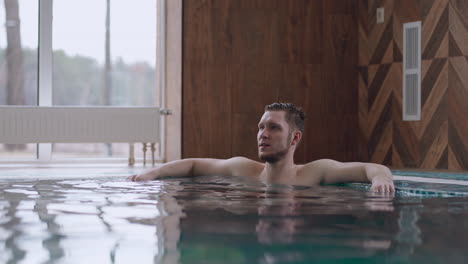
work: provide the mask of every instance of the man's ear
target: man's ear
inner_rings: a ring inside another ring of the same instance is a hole
[[[291,145],[297,145],[300,141],[302,137],[302,132],[301,132],[298,130],[296,130],[293,134],[293,139],[292,137]]]

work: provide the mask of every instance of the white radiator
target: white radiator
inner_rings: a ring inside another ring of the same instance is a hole
[[[133,143],[141,142],[152,143],[159,143],[160,139],[159,134],[160,113],[159,108],[153,107],[49,107],[27,106],[0,106],[0,143],[9,143],[13,144],[30,143]]]

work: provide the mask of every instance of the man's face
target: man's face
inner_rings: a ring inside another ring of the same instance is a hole
[[[282,159],[288,152],[291,145],[291,135],[289,125],[286,120],[284,111],[266,111],[263,115],[258,125],[258,132],[257,137],[259,158],[263,161],[267,162],[274,163]]]

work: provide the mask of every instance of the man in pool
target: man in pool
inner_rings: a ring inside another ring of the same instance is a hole
[[[153,180],[162,177],[170,177],[212,175],[239,176],[254,178],[266,183],[275,183],[312,186],[322,184],[330,184],[348,182],[371,182],[371,191],[386,193],[394,192],[393,178],[389,169],[382,165],[370,163],[352,162],[344,163],[329,159],[319,159],[303,165],[294,164],[293,155],[302,137],[304,129],[304,120],[305,116],[301,109],[290,103],[274,103],[265,107],[265,111],[258,125],[257,141],[259,158],[263,163],[243,157],[234,157],[226,160],[201,158],[197,159],[186,159],[169,162],[147,172],[129,177],[133,181]]]

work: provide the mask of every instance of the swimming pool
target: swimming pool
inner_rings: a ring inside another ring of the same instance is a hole
[[[148,182],[128,182],[124,176],[79,179],[69,178],[0,180],[0,263],[380,263],[468,263],[468,186],[462,185],[396,180],[397,193],[393,196],[369,194],[367,184],[350,184],[335,186],[306,187],[279,185],[268,186],[243,179],[211,176],[171,179]]]

